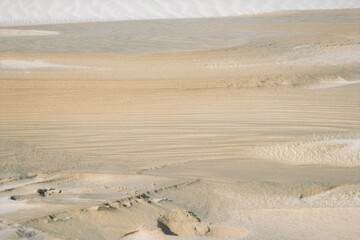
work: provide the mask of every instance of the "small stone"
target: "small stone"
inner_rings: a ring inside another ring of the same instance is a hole
[[[36,191],[40,196],[45,197],[48,191],[47,189],[37,189],[37,191]]]

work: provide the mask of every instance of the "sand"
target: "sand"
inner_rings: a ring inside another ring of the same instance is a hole
[[[282,12],[255,16],[209,19],[168,20],[86,23],[8,27],[0,28],[0,34],[12,29],[7,36],[0,36],[0,239],[183,239],[357,239],[359,235],[360,210],[360,26],[359,9],[342,10]],[[56,32],[57,35],[12,34],[12,30]]]
[[[258,14],[288,10],[309,10],[332,9],[341,9],[360,8],[360,3],[356,0],[348,0],[344,1],[334,0],[313,0],[310,2],[307,0],[269,0],[264,4],[262,0],[248,0],[244,1],[232,0],[104,0],[100,1],[96,0],[54,0],[50,1],[44,0],[2,0],[0,3],[0,9],[5,9],[0,16],[0,25],[23,25],[65,23],[86,22],[132,20],[165,19],[201,18],[218,17],[225,17]]]

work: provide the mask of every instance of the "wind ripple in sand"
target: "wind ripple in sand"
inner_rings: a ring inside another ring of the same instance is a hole
[[[257,148],[257,153],[263,158],[288,164],[299,165],[318,164],[339,166],[348,167],[360,165],[360,135],[358,134],[352,136],[337,136],[304,140],[304,141],[285,143],[265,146]]]
[[[356,0],[349,0],[345,1],[331,0],[269,0],[265,3],[261,0],[249,0],[245,1],[231,0],[209,0],[205,1],[183,0],[169,0],[165,1],[161,0],[135,0],[101,1],[93,0],[89,1],[85,0],[55,0],[51,1],[43,0],[4,0],[0,2],[0,9],[5,9],[0,16],[0,24],[8,25],[17,24],[39,24],[69,22],[98,21],[125,20],[152,19],[185,18],[220,17],[245,15],[287,10],[300,10],[333,9],[360,8],[360,2]]]

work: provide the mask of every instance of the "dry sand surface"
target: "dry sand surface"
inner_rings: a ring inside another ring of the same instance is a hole
[[[234,18],[90,23],[0,28],[0,239],[199,239],[359,239],[360,232],[360,10],[330,10],[326,11],[301,11]]]

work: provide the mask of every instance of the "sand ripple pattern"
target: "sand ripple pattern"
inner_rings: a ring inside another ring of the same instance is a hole
[[[101,1],[95,0],[54,0],[50,1],[46,0],[4,0],[0,2],[1,15],[0,13],[0,24],[7,25],[41,24],[71,22],[98,21],[127,20],[152,19],[185,18],[222,17],[264,13],[285,10],[301,10],[359,8],[360,2],[356,0],[349,0],[345,1],[335,0],[269,0],[265,2],[261,0],[248,0],[244,1],[232,0],[105,0]]]
[[[341,134],[332,136],[309,138],[301,141],[271,145],[260,147],[257,150],[260,155],[265,157],[270,160],[278,161],[283,163],[295,165],[304,165],[313,164],[330,165],[347,167],[360,165],[360,133],[355,133],[353,134],[345,135]]]

